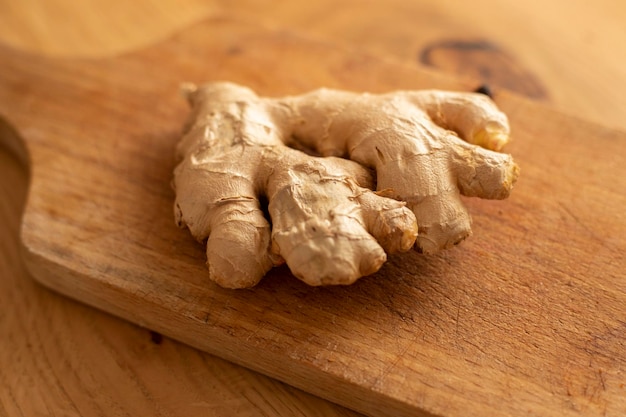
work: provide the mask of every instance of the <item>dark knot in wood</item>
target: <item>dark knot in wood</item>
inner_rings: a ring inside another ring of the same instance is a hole
[[[540,81],[516,59],[497,45],[487,40],[458,40],[450,39],[434,42],[425,46],[419,54],[419,61],[423,64],[456,74],[466,78],[473,78],[485,85],[501,87],[536,99],[544,99],[548,97],[547,91]]]

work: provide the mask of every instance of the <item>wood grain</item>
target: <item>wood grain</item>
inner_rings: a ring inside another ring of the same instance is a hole
[[[322,85],[372,91],[420,87],[470,88],[453,80],[280,32],[272,32],[226,20],[213,20],[143,52],[104,61],[44,61],[4,50],[0,90],[1,113],[7,115],[28,142],[34,176],[22,233],[29,263],[38,279],[62,292],[158,331],[372,415],[464,415],[470,409],[474,414],[547,415],[619,415],[624,408],[624,335],[626,331],[623,255],[624,156],[620,154],[626,139],[619,133],[563,115],[508,94],[497,94],[497,101],[512,118],[517,140],[510,149],[522,166],[523,178],[510,201],[498,203],[469,200],[477,235],[460,248],[432,258],[411,254],[394,258],[381,272],[348,288],[307,288],[280,268],[254,290],[235,292],[215,288],[206,279],[201,246],[173,226],[168,183],[173,165],[172,150],[186,108],[176,96],[177,82],[227,78],[250,85],[264,94],[288,94]]]
[[[425,51],[442,44],[487,44],[492,46],[489,51],[441,48],[426,64],[478,83],[486,81],[496,86],[543,99],[568,112],[600,124],[625,130],[626,58],[620,53],[626,40],[626,3],[612,0],[566,0],[511,2],[492,0],[475,0],[470,2],[395,0],[380,1],[346,0],[320,0],[313,2],[295,2],[287,0],[245,0],[234,2],[215,0],[162,0],[158,2],[111,0],[104,3],[94,0],[85,0],[78,3],[72,0],[23,0],[19,2],[0,0],[0,40],[15,47],[50,54],[98,56],[132,50],[150,43],[205,17],[230,16],[301,33],[368,51],[377,55],[419,64]]]
[[[625,67],[622,54],[614,53],[624,42],[624,4],[610,0],[600,0],[586,4],[580,1],[526,2],[515,4],[481,0],[469,3],[449,2],[385,2],[382,8],[375,4],[350,10],[348,2],[318,2],[289,7],[288,3],[274,3],[269,8],[258,2],[258,10],[241,2],[220,4],[233,7],[229,12],[219,8],[218,2],[196,1],[125,2],[113,0],[107,2],[54,0],[47,1],[23,0],[19,2],[0,1],[0,40],[15,47],[49,54],[101,56],[135,48],[139,45],[149,43],[191,22],[212,14],[249,13],[249,19],[262,19],[276,26],[309,33],[336,42],[350,44],[392,57],[412,61],[426,43],[452,38],[459,39],[488,39],[502,45],[522,69],[531,70],[550,90],[550,100],[567,110],[601,122],[623,127],[623,77],[620,73]],[[11,286],[28,278],[22,269],[8,268],[16,261],[18,253],[4,231],[16,227],[21,205],[11,204],[18,182],[7,171],[10,164],[1,163],[0,182],[4,186],[1,200],[13,209],[1,221],[3,241],[0,275],[14,280],[1,280],[3,293],[11,293]],[[253,390],[273,400],[255,403],[260,414],[274,414],[273,401],[290,403],[291,396],[256,379]],[[123,351],[137,339],[142,340],[143,330],[123,334],[131,339],[124,344],[115,328],[104,330],[111,325],[104,315],[95,312],[91,327],[99,329]],[[159,358],[169,366],[155,378],[162,381],[189,379],[178,356],[161,354]],[[153,395],[150,384],[144,394],[175,414],[171,403],[186,390],[170,383],[168,396]],[[54,405],[57,391],[44,384],[51,380],[34,377],[29,384],[11,384],[12,391],[21,391],[39,380],[48,405]],[[228,387],[247,391],[246,378],[240,378],[237,368],[220,367]],[[9,297],[2,302],[5,311],[11,311],[32,294],[22,286],[22,297]],[[3,321],[0,333],[11,334],[14,340],[24,337],[24,327],[13,328],[14,321]],[[94,359],[81,364],[90,370],[99,366],[97,359],[89,354],[89,346],[73,345],[81,357]],[[125,403],[122,392],[119,397],[113,396],[104,414],[117,414],[121,411],[113,403]],[[128,360],[118,363],[126,369],[143,366],[140,358],[122,354]],[[69,370],[56,368],[56,374],[76,396],[79,390],[72,389],[70,380],[63,377]],[[49,305],[46,315],[67,304],[63,298],[56,298],[57,302]],[[202,399],[219,403],[221,398],[207,390]],[[49,328],[41,327],[37,329],[43,339],[51,338]],[[59,321],[54,328],[56,332],[72,332]],[[194,369],[212,366],[209,359],[194,364]],[[232,415],[240,406],[231,407],[220,415]],[[40,354],[49,354],[50,346],[42,343]],[[82,314],[72,314],[74,324],[83,318]],[[38,360],[37,370],[45,369],[46,363]],[[314,404],[306,415],[317,415]],[[33,310],[39,304],[25,301]],[[230,379],[226,375],[231,368],[234,374]],[[303,410],[303,402],[293,407]],[[11,349],[6,342],[0,347]],[[81,394],[89,397],[89,389]],[[212,384],[221,383],[212,378]]]
[[[28,185],[28,168],[21,160],[20,141],[0,118],[0,166],[2,170],[0,185],[0,266],[0,306],[0,416],[220,416],[243,416],[358,417],[356,413],[249,370],[200,351],[149,330],[129,323],[51,292],[32,280],[21,259],[19,231]]]
[[[259,20],[310,35],[364,49],[379,56],[386,56],[412,63],[424,63],[446,72],[477,83],[485,82],[536,98],[540,96],[561,110],[601,124],[625,130],[626,103],[622,98],[626,93],[626,59],[621,52],[626,36],[623,23],[626,19],[626,3],[611,1],[588,2],[584,0],[507,2],[492,0],[461,2],[453,0],[433,1],[393,0],[383,2],[350,0],[340,2],[325,0],[301,4],[287,0],[250,1],[223,3],[226,12],[253,20]],[[448,49],[440,50],[436,60],[422,62],[424,51],[445,43],[491,45],[487,55],[484,50]]]

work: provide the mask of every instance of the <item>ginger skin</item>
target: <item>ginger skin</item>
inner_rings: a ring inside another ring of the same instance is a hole
[[[349,284],[361,277],[376,272],[386,260],[387,254],[415,248],[426,253],[433,253],[458,243],[471,233],[469,213],[460,200],[460,194],[500,200],[508,197],[519,171],[510,155],[497,152],[509,139],[508,120],[488,98],[480,94],[433,91],[398,91],[382,95],[362,94],[323,89],[302,95],[279,98],[261,98],[248,88],[220,81],[199,87],[188,85],[184,90],[193,111],[176,151],[180,162],[175,171],[173,184],[176,191],[175,213],[178,225],[186,226],[199,241],[207,239],[207,262],[211,279],[226,288],[252,287],[274,266],[286,262],[294,275],[310,285]],[[267,198],[271,226],[263,211],[259,198]]]

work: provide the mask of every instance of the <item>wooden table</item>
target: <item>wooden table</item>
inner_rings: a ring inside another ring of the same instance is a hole
[[[623,25],[626,9],[615,2],[595,2],[593,9],[584,2],[555,1],[549,4],[503,4],[494,0],[472,2],[472,8],[459,8],[458,2],[415,2],[399,0],[359,7],[355,1],[332,2],[324,0],[313,5],[294,5],[288,2],[192,2],[163,1],[154,6],[147,2],[76,2],[56,0],[47,2],[0,3],[0,41],[18,49],[64,56],[103,56],[140,48],[204,17],[227,16],[249,21],[260,20],[266,25],[365,50],[388,59],[428,66],[498,88],[505,88],[554,105],[575,115],[621,129],[625,129],[623,96],[626,91],[626,67],[619,53],[626,37]],[[28,186],[28,169],[2,148],[0,152],[0,229],[2,233],[0,257],[0,303],[3,307],[0,317],[0,415],[253,415],[358,415],[353,412],[290,387],[49,292],[31,281],[19,258],[19,220]]]

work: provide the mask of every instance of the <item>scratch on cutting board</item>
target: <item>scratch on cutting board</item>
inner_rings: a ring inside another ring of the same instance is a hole
[[[397,366],[400,361],[406,354],[408,350],[415,340],[415,338],[406,341],[402,349],[396,356],[393,362],[387,364],[376,378],[371,385],[371,389],[379,389],[382,385],[384,381],[386,376]]]

